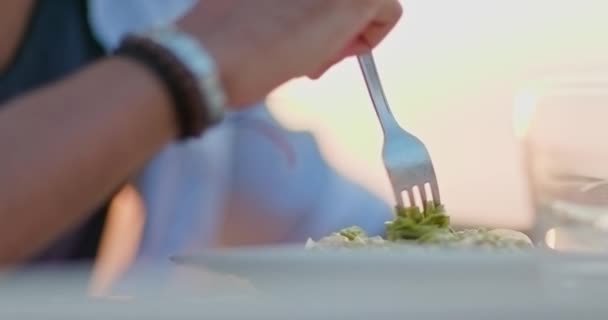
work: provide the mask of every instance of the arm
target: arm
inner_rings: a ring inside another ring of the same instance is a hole
[[[90,211],[131,174],[139,168],[155,153],[177,134],[169,97],[162,83],[147,70],[134,63],[116,58],[101,62],[85,71],[50,87],[10,102],[0,114],[0,153],[2,157],[0,169],[0,219],[5,222],[0,225],[0,263],[11,263],[29,257],[51,240],[85,217],[82,213]]]
[[[102,61],[69,78],[8,103],[0,114],[0,201],[0,264],[16,263],[34,254],[52,239],[83,218],[83,213],[92,208],[120,183],[137,170],[177,134],[170,98],[163,85],[149,70],[116,57]],[[202,1],[179,24],[199,39],[216,59],[230,105],[244,105],[261,99],[276,87],[295,77],[312,74],[344,56],[344,51],[354,53],[350,48],[354,43],[357,50],[370,49],[395,25],[401,13],[398,0],[345,0],[337,1],[315,0],[285,1],[281,0],[249,1]],[[209,10],[202,4],[217,4],[222,10]]]

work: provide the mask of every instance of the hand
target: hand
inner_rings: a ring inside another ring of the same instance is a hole
[[[197,36],[218,62],[223,83],[231,105],[241,106],[261,100],[271,91],[290,79],[302,76],[318,76],[334,64],[349,56],[359,54],[370,50],[380,43],[398,21],[402,13],[401,5],[398,0],[207,0],[199,3],[179,24],[186,30]]]

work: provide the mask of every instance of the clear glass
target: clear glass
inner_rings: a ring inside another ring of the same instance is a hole
[[[516,129],[521,139],[524,150],[525,163],[535,214],[534,238],[539,245],[561,251],[594,252],[608,252],[608,74],[585,73],[549,77],[535,81],[528,86],[516,98]]]

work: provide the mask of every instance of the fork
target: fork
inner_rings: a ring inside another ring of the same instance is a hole
[[[387,102],[372,53],[358,55],[358,60],[376,113],[382,127],[384,138],[382,154],[384,164],[398,205],[404,207],[403,195],[407,194],[410,206],[417,206],[415,196],[418,192],[422,210],[426,210],[429,199],[429,192],[435,205],[440,205],[441,201],[437,179],[433,164],[427,149],[421,140],[403,129],[394,117]]]

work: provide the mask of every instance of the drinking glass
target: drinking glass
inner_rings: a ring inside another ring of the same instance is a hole
[[[608,252],[608,73],[586,73],[554,75],[533,81],[518,93],[515,104],[516,110],[515,126],[523,146],[524,161],[535,214],[534,240],[543,247],[561,251],[588,252]]]

